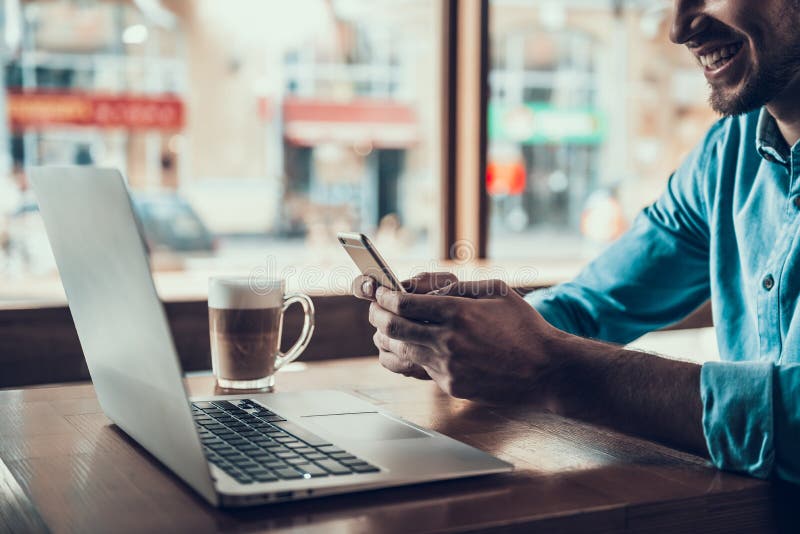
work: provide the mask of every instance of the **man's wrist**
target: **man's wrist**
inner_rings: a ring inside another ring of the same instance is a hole
[[[557,359],[547,385],[548,394],[547,409],[561,415],[610,426],[617,429],[661,441],[698,454],[708,455],[702,428],[702,408],[699,383],[700,365],[628,350],[621,346],[565,334],[555,340],[555,346],[548,351]]]
[[[558,335],[554,336],[548,351],[551,356],[553,367],[547,388],[548,394],[548,406],[550,410],[566,416],[592,420],[602,418],[603,413],[596,400],[599,392],[607,385],[611,371],[624,349],[620,346],[600,342],[559,331]]]

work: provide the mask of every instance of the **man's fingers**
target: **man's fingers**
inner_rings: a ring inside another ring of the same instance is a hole
[[[407,360],[402,359],[392,352],[384,351],[379,352],[379,362],[383,367],[392,372],[406,376],[422,380],[430,380],[431,378],[425,369]]]
[[[487,298],[504,297],[515,291],[511,287],[502,280],[493,279],[488,280],[466,281],[460,281],[438,290],[432,292],[431,295],[436,296],[451,296],[478,299]]]
[[[413,345],[402,342],[396,340],[392,340],[379,332],[376,332],[372,339],[379,350],[379,360],[382,366],[393,372],[420,379],[430,379],[428,373],[410,357],[410,352],[415,351],[420,352],[428,349],[419,345]],[[415,357],[420,358],[420,355],[414,355]]]
[[[458,281],[457,275],[447,272],[423,272],[401,283],[404,289],[410,293],[427,293],[444,287],[450,284]]]
[[[441,327],[434,325],[424,325],[400,316],[385,309],[377,303],[371,303],[369,311],[369,322],[383,334],[393,339],[405,341],[420,344],[426,344],[436,343],[437,336],[439,335]]]
[[[375,291],[378,286],[377,282],[372,278],[364,275],[360,275],[353,280],[352,287],[352,292],[354,296],[361,299],[373,301],[375,300]]]
[[[376,292],[376,302],[384,309],[404,318],[413,320],[439,324],[444,323],[452,316],[455,304],[452,300],[432,294],[423,294],[405,293],[379,288]]]

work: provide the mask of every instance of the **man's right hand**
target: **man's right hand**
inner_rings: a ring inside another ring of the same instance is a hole
[[[406,359],[401,359],[388,349],[388,340],[376,330],[373,340],[379,351],[379,361],[384,367],[393,372],[420,379],[430,379],[426,371],[417,365],[412,364]],[[454,274],[445,272],[425,272],[405,281],[401,282],[405,290],[410,293],[424,294],[442,289],[459,281]],[[352,292],[358,298],[375,302],[375,292],[379,286],[373,278],[362,275],[355,279],[352,285]]]

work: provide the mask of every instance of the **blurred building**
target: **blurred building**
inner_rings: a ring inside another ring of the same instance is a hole
[[[143,2],[144,9],[128,2],[20,2],[8,1],[4,13],[6,44],[4,68],[11,162],[17,167],[47,164],[94,164],[121,167],[134,187],[177,187],[176,144],[183,127],[187,72],[181,33],[177,30],[178,22],[172,14],[154,3]]]
[[[514,191],[487,188],[491,199],[490,256],[505,257],[523,254],[580,256],[580,244],[585,237],[604,236],[613,240],[624,228],[619,216],[629,220],[662,191],[667,177],[715,119],[707,103],[705,81],[686,50],[669,42],[668,35],[671,2],[667,1],[491,0],[490,21],[491,57],[489,117],[489,171],[513,162],[521,176]],[[604,200],[606,217],[596,216],[598,191]],[[608,226],[590,230],[587,221]]]
[[[221,233],[302,236],[315,227],[374,230],[384,216],[392,215],[425,240],[437,219],[429,215],[438,193],[433,158],[435,100],[429,97],[435,84],[432,7],[424,2],[404,2],[406,9],[386,21],[385,13],[394,4],[315,0],[278,3],[248,0],[206,1],[68,1],[9,2],[18,6],[19,40],[4,59],[13,164],[23,167],[42,164],[98,164],[122,168],[134,189],[178,188]],[[7,22],[16,14],[6,8]],[[410,199],[421,191],[421,202]]]
[[[173,191],[174,206],[201,222],[215,237],[215,260],[238,254],[245,237],[251,250],[270,250],[290,261],[316,262],[327,256],[341,258],[331,234],[338,230],[360,230],[389,237],[398,257],[426,259],[437,256],[442,206],[440,167],[441,49],[444,28],[438,3],[425,0],[293,0],[289,3],[258,0],[5,0],[2,14],[3,92],[0,109],[10,119],[0,127],[0,173],[24,188],[24,168],[44,164],[95,164],[122,168],[134,192]],[[487,190],[490,196],[489,257],[531,260],[554,255],[581,263],[597,250],[584,245],[607,242],[622,231],[638,210],[658,196],[671,172],[715,118],[707,105],[704,79],[686,51],[668,42],[670,1],[658,0],[490,0]],[[32,242],[31,232],[13,232],[14,209],[4,209],[4,243]]]

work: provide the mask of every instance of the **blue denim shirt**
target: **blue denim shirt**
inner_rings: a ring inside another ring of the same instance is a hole
[[[583,270],[574,280],[530,295],[527,300],[555,327],[582,336],[623,344],[681,318],[710,298],[722,361],[705,363],[700,373],[704,433],[713,463],[720,468],[746,472],[759,477],[775,476],[800,484],[800,142],[790,148],[778,131],[775,121],[764,109],[716,123],[670,179],[662,196],[638,215],[628,232]]]

